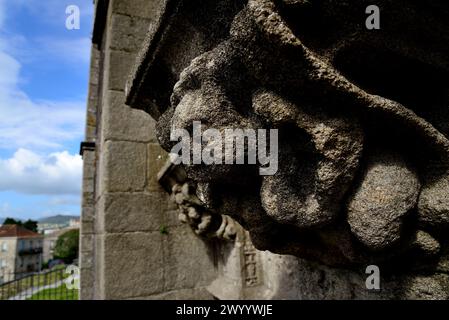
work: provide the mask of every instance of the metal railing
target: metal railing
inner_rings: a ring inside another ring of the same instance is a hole
[[[65,273],[65,266],[58,266],[53,269],[36,273],[3,273],[0,269],[0,300],[78,300],[78,290],[74,289],[71,289],[66,285],[65,280],[69,275]]]
[[[43,249],[41,248],[29,248],[27,249],[20,249],[18,252],[19,255],[30,255],[39,254],[43,252]]]

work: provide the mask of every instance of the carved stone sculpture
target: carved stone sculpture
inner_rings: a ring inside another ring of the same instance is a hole
[[[366,30],[364,11],[371,1],[257,0],[240,1],[222,0],[197,4],[181,1],[169,1],[156,29],[152,31],[132,79],[128,83],[128,104],[146,110],[157,120],[158,139],[165,150],[171,151],[170,131],[175,128],[191,129],[193,121],[200,121],[208,128],[223,130],[227,128],[279,129],[279,171],[273,176],[258,176],[257,165],[198,165],[184,166],[188,176],[195,185],[197,198],[206,209],[221,215],[229,215],[247,229],[256,248],[282,254],[289,254],[336,266],[349,266],[370,263],[419,267],[433,266],[447,250],[449,219],[449,6],[448,1],[376,1],[382,11],[382,29]],[[188,37],[173,46],[173,34],[183,27]],[[190,193],[188,185],[178,185],[173,192],[183,198]],[[196,215],[184,207],[186,217]]]
[[[207,238],[217,238],[223,240],[234,240],[236,237],[238,226],[235,221],[228,216],[215,213],[206,208],[196,195],[196,189],[194,183],[188,180],[182,167],[173,165],[169,160],[159,173],[158,178],[160,183],[171,195],[171,200],[179,207],[179,220],[184,223],[188,224],[197,235]]]

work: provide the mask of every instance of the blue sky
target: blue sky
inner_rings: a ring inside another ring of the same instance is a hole
[[[79,144],[83,139],[89,65],[89,59],[93,9],[92,0],[0,0],[0,218],[11,217],[26,219],[30,218],[35,219],[57,214],[70,214],[79,215],[80,211],[82,159],[78,154]],[[67,30],[66,25],[66,8],[70,5],[76,5],[80,8],[81,17],[80,30]]]

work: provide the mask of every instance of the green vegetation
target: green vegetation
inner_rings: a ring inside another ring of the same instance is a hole
[[[24,222],[20,220],[16,220],[12,218],[6,218],[3,223],[3,225],[12,225],[14,224],[25,228],[29,230],[37,233],[38,231],[38,225],[37,221],[31,220],[32,219],[27,220]]]
[[[64,284],[57,288],[47,289],[46,289],[36,293],[26,300],[79,300],[79,295],[78,290],[74,290],[74,289],[71,290],[67,289],[66,285]]]
[[[54,252],[54,258],[63,260],[66,263],[72,263],[74,259],[78,258],[79,244],[79,229],[75,229],[66,232],[58,237],[55,247]]]
[[[168,227],[166,226],[161,226],[160,229],[160,233],[163,235],[168,235],[169,233]]]

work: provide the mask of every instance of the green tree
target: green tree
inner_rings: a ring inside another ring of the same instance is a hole
[[[78,258],[79,244],[79,229],[75,229],[66,232],[59,236],[56,243],[54,251],[54,255],[56,259],[60,259],[67,263],[72,263],[74,259]]]
[[[14,225],[12,224],[20,225],[21,227],[22,223],[20,220],[16,220],[12,218],[7,217],[4,221],[3,224],[4,225]]]
[[[3,223],[3,225],[16,225],[21,226],[29,230],[34,232],[38,232],[38,222],[30,219],[24,222],[11,218],[7,217]]]
[[[21,225],[25,228],[32,231],[37,233],[38,231],[38,222],[30,219],[26,221]]]

